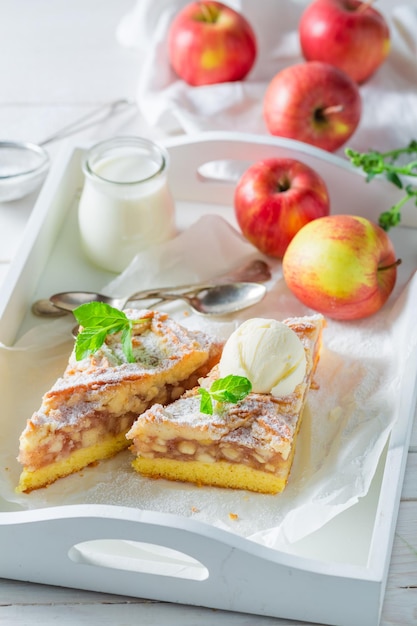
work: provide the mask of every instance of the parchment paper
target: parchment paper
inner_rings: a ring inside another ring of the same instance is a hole
[[[16,459],[19,435],[26,421],[39,406],[42,395],[63,371],[72,345],[70,334],[74,319],[61,319],[46,323],[29,332],[13,347],[0,346],[0,363],[2,400],[0,458],[0,495],[8,501],[27,509],[77,503],[95,503],[121,505],[191,517],[255,540],[273,548],[282,547],[305,537],[351,506],[367,493],[382,452],[397,417],[403,378],[407,355],[413,352],[417,343],[417,328],[414,322],[417,297],[417,278],[402,277],[387,305],[376,315],[358,322],[343,323],[330,320],[324,332],[324,345],[316,377],[319,389],[310,391],[293,467],[287,488],[281,495],[271,496],[142,478],[131,469],[131,453],[127,451],[110,460],[59,481],[47,488],[24,495],[14,493],[20,470]],[[104,290],[110,293],[119,293],[151,285],[181,283],[218,274],[256,255],[256,250],[219,216],[205,216],[176,238],[136,257],[129,268]],[[282,319],[288,316],[312,313],[292,296],[282,279],[280,262],[275,262],[267,296],[261,303],[231,319],[211,320],[190,314],[182,307],[171,307],[172,315],[189,328],[200,328],[226,338],[241,321],[250,317],[261,316]],[[217,242],[215,255],[212,247],[214,238]]]

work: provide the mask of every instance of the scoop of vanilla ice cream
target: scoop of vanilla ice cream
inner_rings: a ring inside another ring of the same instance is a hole
[[[219,373],[222,378],[230,374],[243,376],[249,379],[252,384],[252,391],[258,393],[270,393],[275,396],[280,396],[292,393],[297,385],[304,379],[306,368],[306,358],[304,348],[301,341],[295,332],[284,323],[271,319],[253,318],[244,322],[234,331],[225,344],[219,366]]]

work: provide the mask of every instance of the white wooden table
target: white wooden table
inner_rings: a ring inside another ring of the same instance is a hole
[[[120,47],[115,40],[115,29],[120,19],[134,4],[134,0],[70,0],[0,0],[0,139],[7,140],[40,141],[73,120],[100,105],[118,98],[134,99],[140,63],[137,53]],[[71,624],[151,624],[236,626],[273,624],[288,625],[296,622],[137,599],[6,580],[0,580],[0,624],[34,625],[59,623],[63,626]],[[417,429],[414,428],[409,455],[381,624],[380,626],[417,624]],[[23,200],[0,205],[0,289],[10,262],[18,248],[22,233],[37,196],[36,192]],[[118,134],[141,134],[158,139],[158,130],[147,128],[133,104],[121,114],[78,134],[81,140],[99,140]],[[47,149],[53,159],[59,149],[59,144],[53,144]]]

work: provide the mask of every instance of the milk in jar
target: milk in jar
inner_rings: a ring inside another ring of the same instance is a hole
[[[101,142],[90,150],[83,164],[85,181],[79,205],[78,216],[81,239],[86,254],[93,263],[105,269],[116,272],[121,272],[126,268],[138,252],[154,244],[169,240],[175,233],[175,222],[174,203],[167,184],[168,155],[163,148],[146,139],[131,137],[124,137]]]

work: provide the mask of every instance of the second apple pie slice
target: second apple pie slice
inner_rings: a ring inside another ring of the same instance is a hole
[[[210,414],[201,412],[201,393],[198,387],[187,392],[178,400],[167,406],[156,404],[139,416],[126,436],[132,441],[131,450],[136,455],[132,465],[136,471],[145,476],[191,482],[197,484],[241,489],[270,494],[279,493],[285,488],[290,472],[303,413],[307,397],[319,359],[323,329],[325,322],[321,314],[287,319],[283,322],[298,336],[306,357],[300,377],[292,390],[287,388],[284,379],[283,394],[262,393],[252,392],[237,403],[225,402]],[[207,390],[219,376],[219,367],[215,366],[208,376],[199,383]],[[252,351],[252,359],[258,359],[261,367],[263,355],[257,344]],[[245,347],[238,344],[239,360],[245,360]],[[290,379],[295,371],[291,366],[282,378]],[[269,335],[264,335],[263,342],[269,343]],[[284,353],[284,362],[290,358]]]

